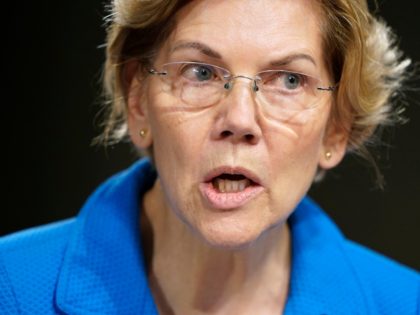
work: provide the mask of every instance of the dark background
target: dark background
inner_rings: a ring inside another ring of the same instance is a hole
[[[61,2],[47,0],[26,2],[6,12],[7,30],[3,44],[3,78],[7,81],[2,102],[2,152],[7,156],[2,178],[6,202],[1,211],[0,224],[0,235],[75,215],[87,197],[98,184],[115,172],[129,165],[135,158],[127,144],[106,150],[91,146],[91,139],[99,133],[97,117],[99,106],[101,64],[104,59],[104,50],[98,47],[104,42],[103,3],[99,1],[73,0],[66,6]],[[420,92],[411,91],[407,95],[408,107],[405,115],[411,119],[408,123],[385,133],[385,140],[391,145],[376,152],[387,183],[384,191],[376,189],[371,169],[349,156],[340,167],[327,176],[326,180],[312,189],[310,193],[331,215],[347,236],[420,271]],[[400,37],[400,45],[409,57],[416,61],[420,61],[420,20],[418,16],[420,5],[412,0],[380,1],[380,12]],[[412,87],[420,87],[419,80],[411,82]]]

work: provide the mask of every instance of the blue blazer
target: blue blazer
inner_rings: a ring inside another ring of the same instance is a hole
[[[0,238],[0,314],[158,314],[148,283],[139,231],[139,201],[144,192],[151,187],[156,176],[148,160],[141,160],[129,169],[113,177],[99,187],[86,203],[79,215],[75,218],[31,229]],[[311,315],[364,314],[420,314],[420,277],[418,273],[346,239],[322,210],[309,199],[304,198],[288,221],[292,232],[292,266],[291,281],[285,314]]]

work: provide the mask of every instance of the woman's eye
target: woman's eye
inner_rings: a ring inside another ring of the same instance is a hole
[[[264,73],[265,77],[262,78],[264,84],[267,88],[271,88],[276,90],[280,92],[287,92],[287,91],[291,92],[299,89],[306,85],[306,76],[301,74],[297,73],[282,71],[268,71]]]
[[[284,86],[288,89],[293,90],[298,88],[301,84],[301,78],[299,75],[291,73],[285,73],[284,75],[283,73],[283,78]]]
[[[199,82],[212,80],[215,74],[213,70],[208,66],[200,65],[191,65],[186,67],[182,71],[184,76],[190,80],[195,81],[199,81]]]

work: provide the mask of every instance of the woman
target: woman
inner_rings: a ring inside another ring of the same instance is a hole
[[[90,198],[77,218],[6,237],[1,242],[0,310],[4,313],[55,314],[413,314],[419,313],[420,279],[417,273],[345,239],[334,224],[305,194],[313,182],[341,161],[347,151],[361,152],[377,127],[389,123],[393,117],[390,99],[400,86],[408,61],[402,61],[384,24],[371,16],[364,1],[254,0],[141,1],[121,0],[113,2],[108,35],[105,84],[112,103],[104,137],[107,142],[119,141],[127,136],[138,150],[148,152],[152,158],[143,160],[103,184]]]

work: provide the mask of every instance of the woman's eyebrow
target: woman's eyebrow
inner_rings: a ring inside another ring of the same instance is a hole
[[[171,54],[172,53],[179,50],[188,49],[193,49],[198,51],[201,53],[213,58],[222,59],[222,55],[211,48],[205,44],[197,41],[181,41],[176,43],[171,50]],[[307,54],[303,53],[298,53],[296,54],[292,54],[278,60],[270,62],[270,66],[282,66],[287,65],[297,60],[302,59],[307,60],[317,66],[315,59],[311,56]]]
[[[195,42],[182,41],[177,43],[176,43],[174,47],[171,49],[171,53],[172,53],[178,50],[187,49],[193,49],[197,50],[201,53],[213,58],[222,59],[222,58],[221,54],[215,51],[208,46],[202,43],[194,41]]]
[[[287,65],[291,63],[296,60],[302,59],[307,60],[314,64],[316,67],[317,65],[317,64],[314,58],[311,56],[307,54],[301,53],[297,53],[299,54],[293,54],[289,55],[284,58],[270,62],[270,65],[273,66],[282,66]]]

